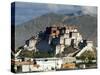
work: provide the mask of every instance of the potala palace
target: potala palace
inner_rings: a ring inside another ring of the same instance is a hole
[[[39,38],[43,38],[42,39],[47,41],[48,44],[51,48],[53,45],[53,50],[55,50],[55,55],[58,54],[62,53],[63,51],[64,53],[64,48],[67,47],[71,46],[72,47],[77,49],[78,50],[82,50],[84,48],[89,48],[89,51],[93,46],[93,41],[89,41],[85,39],[82,38],[82,36],[75,25],[74,26],[66,25],[60,26],[54,25],[50,27],[47,27],[45,31],[40,33],[38,37],[32,37],[28,40],[25,42],[24,49],[30,50],[28,51],[34,50],[35,52],[38,51],[36,47],[37,42],[39,42]]]
[[[32,36],[30,39],[26,40],[24,45],[22,49],[21,47],[18,52],[15,55],[12,51],[12,55],[16,56],[15,57],[15,65],[14,67],[17,72],[19,68],[20,68],[22,72],[35,71],[49,71],[53,70],[68,69],[87,68],[85,64],[81,64],[80,63],[84,62],[82,60],[78,60],[77,57],[81,57],[81,56],[84,52],[89,51],[95,53],[96,53],[96,49],[95,51],[94,48],[93,41],[88,40],[83,38],[81,34],[78,30],[78,27],[74,25],[53,25],[49,27],[48,28],[47,26],[45,30],[39,32],[37,36]],[[25,57],[21,58],[19,56],[22,51],[22,50],[33,51],[35,53],[41,51],[39,50],[44,50],[48,52],[48,51],[52,53],[52,52],[54,53],[53,57],[37,58],[34,57],[34,56],[30,58],[29,57]],[[80,64],[79,66],[80,67],[76,67],[77,63],[78,64]],[[93,59],[92,62],[96,62],[97,61]]]

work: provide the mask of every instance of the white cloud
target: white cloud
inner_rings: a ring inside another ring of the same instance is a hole
[[[96,16],[97,14],[97,7],[89,6],[82,6],[84,7],[80,7],[82,8],[82,12],[85,14],[91,15],[92,16]]]

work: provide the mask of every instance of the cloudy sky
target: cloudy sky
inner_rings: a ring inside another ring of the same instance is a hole
[[[20,25],[20,24],[30,20],[37,17],[47,13],[53,12],[54,13],[61,14],[65,14],[74,13],[78,11],[80,11],[84,14],[88,14],[92,16],[95,16],[97,13],[97,8],[92,6],[93,7],[89,6],[82,6],[68,5],[53,4],[48,4],[38,3],[34,3],[20,2],[16,2],[15,5],[15,25]]]

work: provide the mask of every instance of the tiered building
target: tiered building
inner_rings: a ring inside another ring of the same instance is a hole
[[[37,41],[40,41],[37,39],[45,40],[49,46],[49,47],[53,48],[51,49],[54,50],[55,54],[56,55],[61,53],[65,51],[63,50],[68,47],[70,47],[75,48],[79,50],[79,49],[82,50],[85,46],[92,47],[93,46],[93,42],[91,41],[83,40],[82,36],[79,32],[77,26],[73,25],[74,26],[70,25],[52,25],[54,26],[46,27],[46,30],[42,32],[42,39],[41,37],[41,36],[40,36],[36,38],[37,37],[32,37],[28,40],[25,42],[24,49],[31,51],[34,50],[36,53],[37,49],[36,47]],[[50,48],[47,49],[48,51],[49,49]]]
[[[54,26],[47,28],[51,30],[50,32],[49,39],[49,44],[52,44],[54,38],[55,39],[59,39],[59,40],[55,42],[56,48],[55,46],[56,52],[56,54],[61,53],[63,52],[65,47],[68,46],[72,46],[77,48],[78,46],[78,44],[81,40],[82,42],[82,37],[80,33],[78,31],[76,26],[71,26],[65,25],[61,26],[53,25]]]
[[[80,57],[85,51],[89,51],[88,50],[93,52],[96,53],[96,51],[93,47],[93,41],[91,41],[83,40],[82,36],[79,32],[77,27],[76,26],[66,25],[60,26],[54,25],[50,27],[45,28],[47,29],[46,30],[41,32],[38,36],[39,37],[36,37],[34,36],[29,39],[25,41],[24,50],[33,51],[35,52],[38,51],[37,46],[35,45],[39,44],[43,46],[47,46],[46,44],[48,44],[49,46],[47,47],[45,47],[46,50],[50,50],[48,48],[50,46],[52,49],[54,51],[51,51],[51,52],[56,52],[55,53],[55,55],[51,58],[52,57],[48,58],[50,57],[42,58],[35,58],[31,57],[33,58],[23,57],[26,59],[24,60],[21,58],[17,58],[21,51],[23,50],[20,49],[15,55],[12,51],[13,56],[15,56],[15,61],[13,62],[16,62],[14,66],[15,71],[17,72],[19,69],[19,64],[22,72],[33,71],[49,71],[59,69],[57,70],[64,69],[76,69],[76,64],[80,65],[79,68],[85,68],[84,65],[86,64],[84,64],[82,59],[78,59],[75,57]],[[96,60],[92,60],[93,63],[98,61]],[[43,42],[45,41],[46,43],[45,45],[44,43],[40,43],[41,41]],[[59,54],[64,56],[59,57]],[[56,56],[58,55],[58,57],[54,57]],[[49,52],[48,52],[50,55],[50,51]],[[84,66],[82,67],[80,66]]]

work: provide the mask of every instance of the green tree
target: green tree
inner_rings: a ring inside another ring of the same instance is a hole
[[[87,50],[83,53],[82,53],[80,57],[78,58],[84,61],[83,62],[87,63],[91,62],[91,61],[96,59],[96,53],[93,51]]]

